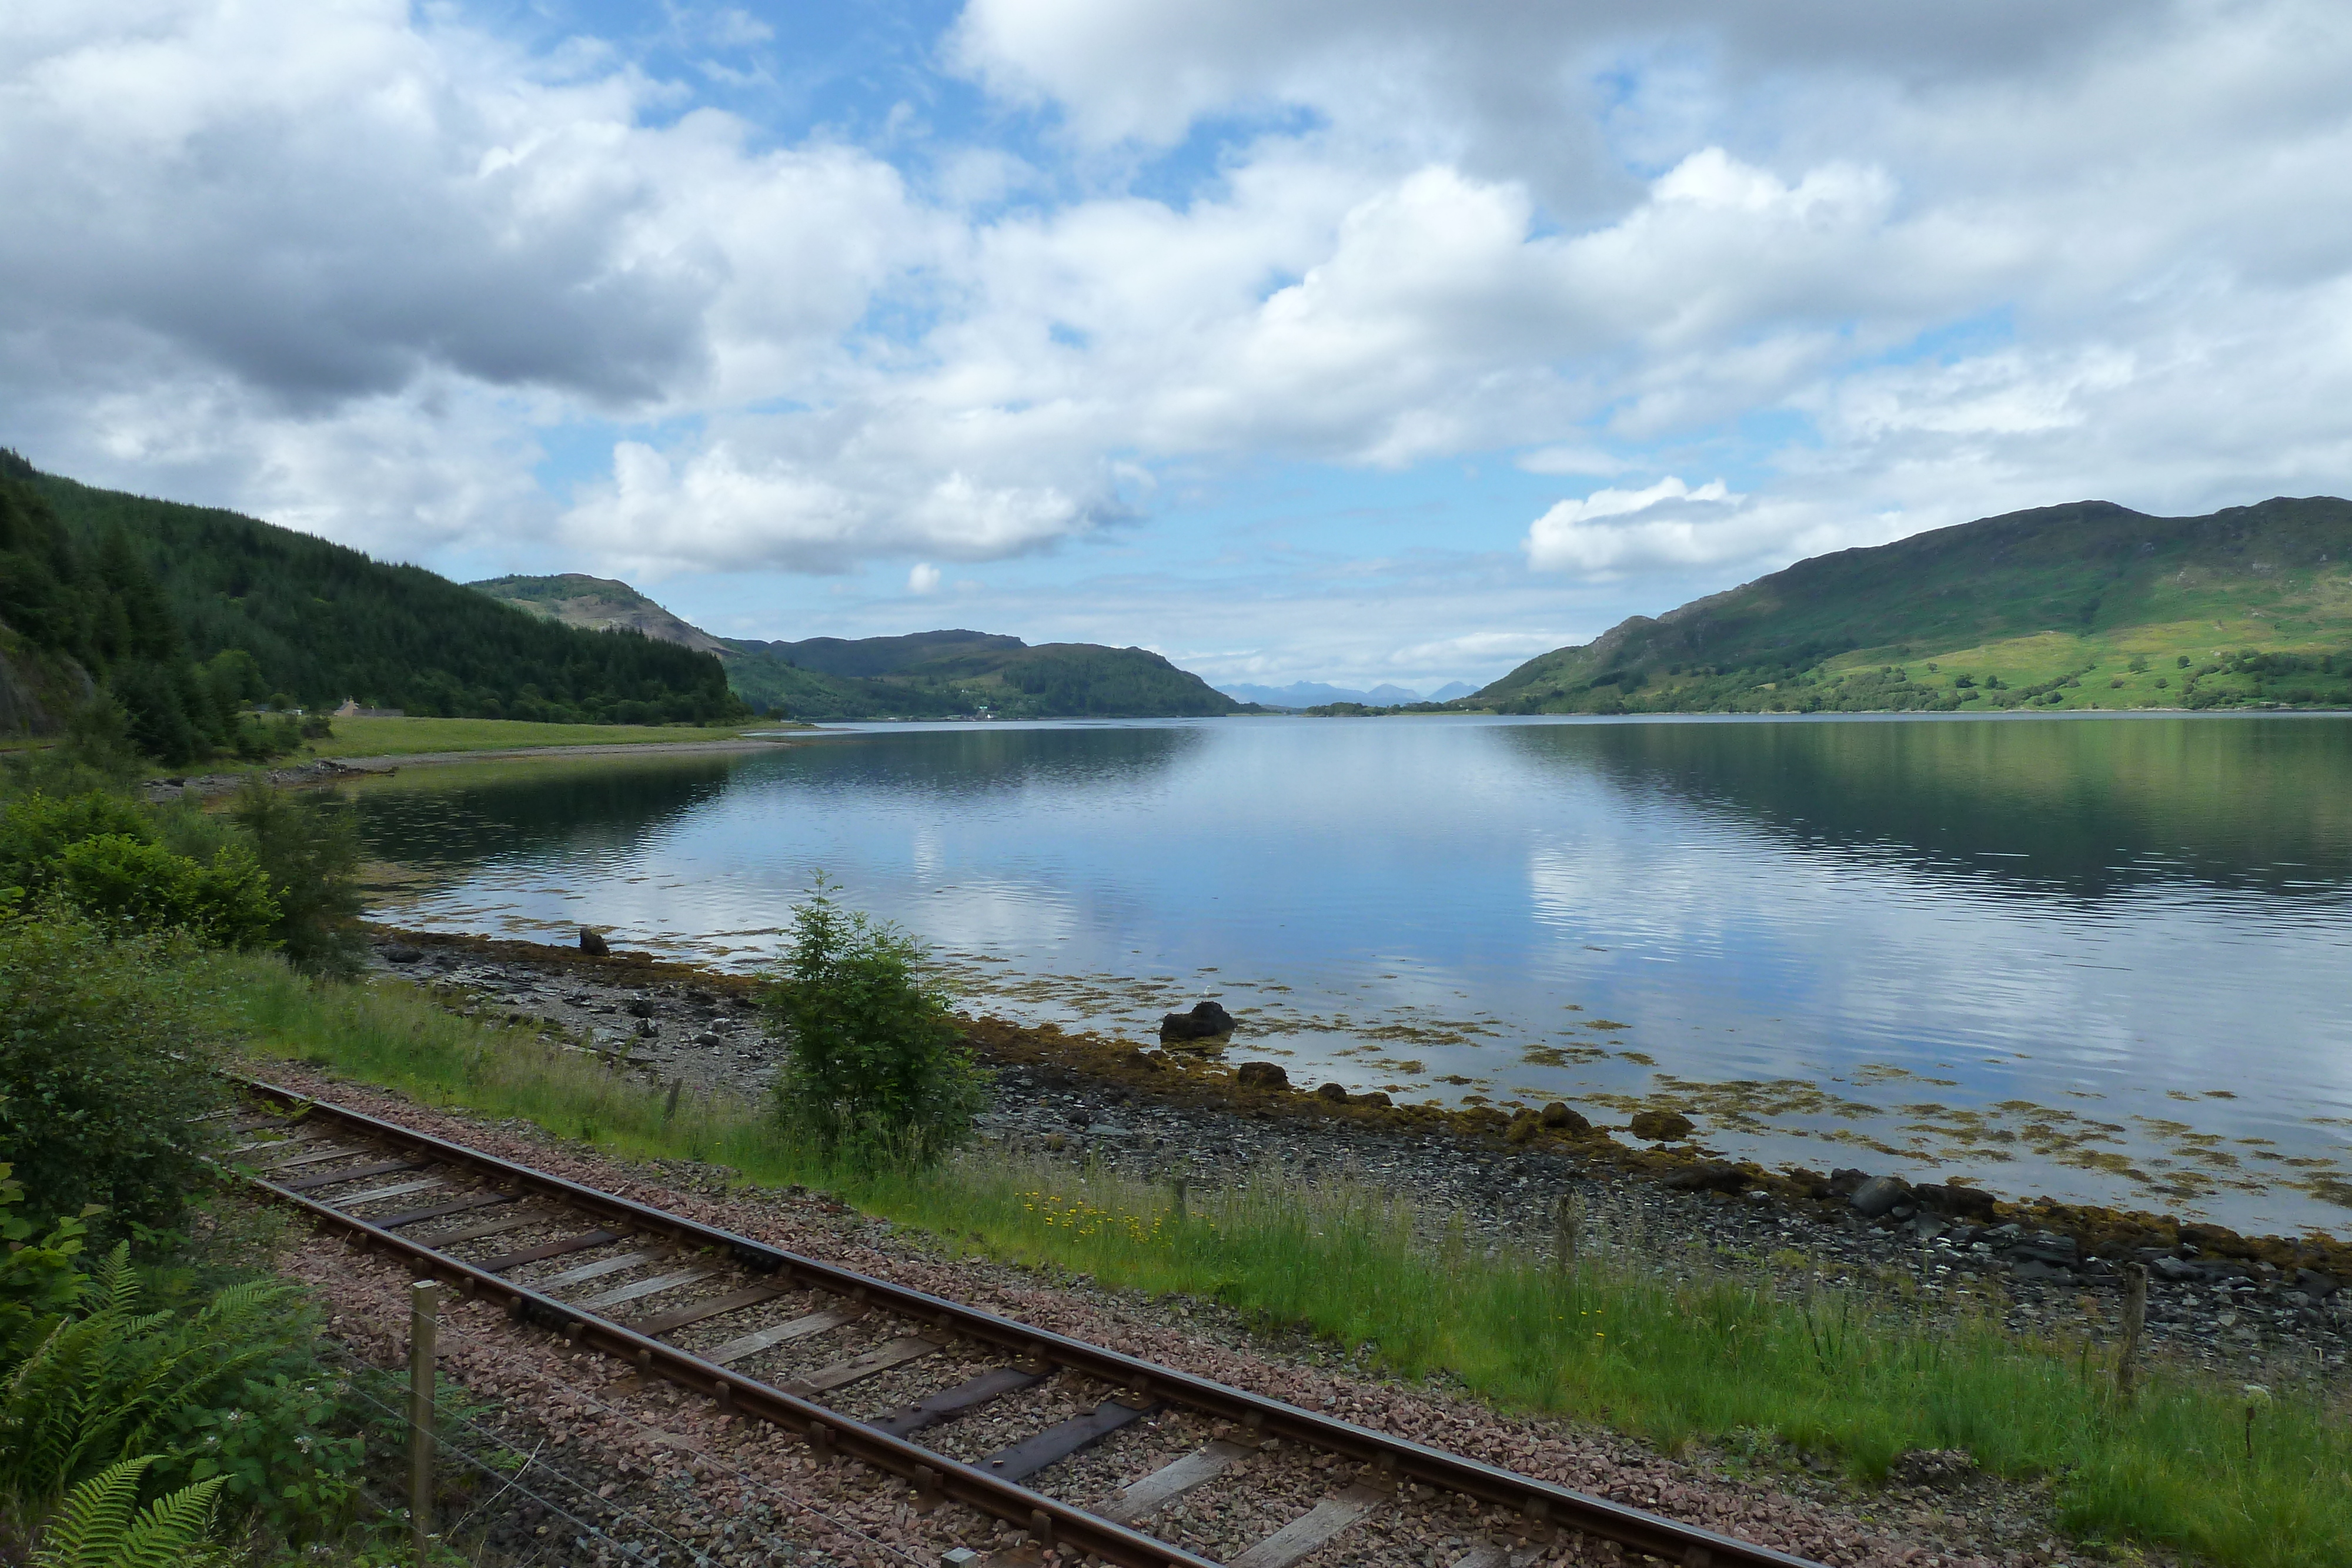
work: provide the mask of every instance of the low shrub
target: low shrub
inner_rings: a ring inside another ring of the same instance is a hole
[[[199,1137],[188,1119],[223,1103],[226,1090],[212,1070],[215,1053],[180,960],[188,949],[184,939],[153,936],[118,937],[85,918],[50,910],[37,917],[0,918],[0,1159],[13,1164],[31,1213],[41,1218],[75,1215],[91,1204],[102,1206],[104,1229],[174,1226],[192,1196],[208,1186]]]
[[[253,851],[239,842],[225,846],[209,866],[127,834],[107,833],[68,844],[58,856],[53,887],[68,904],[94,919],[131,931],[181,930],[198,940],[219,946],[243,947],[269,944],[279,923],[279,907]]]
[[[763,1007],[770,1029],[785,1047],[773,1093],[781,1119],[825,1150],[847,1154],[862,1163],[883,1160],[926,1164],[965,1140],[986,1099],[984,1076],[960,1041],[946,997],[922,976],[924,951],[898,927],[839,907],[824,880],[795,912],[786,967],[771,988]]]

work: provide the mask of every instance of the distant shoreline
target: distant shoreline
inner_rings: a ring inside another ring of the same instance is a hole
[[[369,776],[390,776],[402,768],[478,762],[624,757],[642,755],[688,756],[740,755],[800,743],[810,737],[794,735],[713,740],[537,746],[375,756],[353,758],[321,758],[291,766],[216,774],[154,777],[142,780],[140,786],[151,801],[161,802],[187,798],[204,799],[232,792],[257,771],[277,788],[300,788],[332,784]]]

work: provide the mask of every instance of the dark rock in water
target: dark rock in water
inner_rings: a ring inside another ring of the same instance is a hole
[[[1849,1197],[1871,1180],[1869,1174],[1857,1168],[1847,1167],[1833,1169],[1827,1179],[1827,1191],[1830,1196]]]
[[[1989,1220],[1992,1216],[1994,1199],[1990,1194],[1965,1186],[1927,1183],[1912,1188],[1913,1200],[1921,1207],[1946,1215]]]
[[[1393,1104],[1391,1098],[1386,1093],[1379,1091],[1372,1091],[1352,1097],[1352,1103],[1359,1104],[1370,1106],[1388,1107]]]
[[[1266,1062],[1245,1062],[1239,1065],[1237,1081],[1242,1087],[1271,1090],[1289,1088],[1286,1069],[1276,1064]]]
[[[1748,1186],[1753,1179],[1749,1173],[1734,1165],[1719,1162],[1707,1162],[1675,1172],[1665,1178],[1664,1184],[1669,1189],[1681,1191],[1737,1193]]]
[[[1910,1186],[1897,1176],[1882,1176],[1870,1179],[1852,1193],[1848,1200],[1851,1207],[1865,1218],[1874,1219],[1886,1215],[1902,1204],[1910,1195]]]
[[[1562,1130],[1580,1134],[1591,1131],[1590,1121],[1563,1103],[1554,1102],[1545,1105],[1540,1113],[1542,1125],[1549,1129]]]
[[[1211,1039],[1231,1034],[1236,1026],[1233,1016],[1218,1003],[1212,1000],[1199,1003],[1188,1013],[1170,1013],[1164,1016],[1160,1026],[1160,1038],[1164,1040],[1184,1040]]]
[[[583,925],[580,927],[578,943],[580,950],[584,954],[600,956],[608,955],[610,950],[605,939],[593,929]]]
[[[405,965],[416,963],[423,957],[423,953],[415,947],[397,945],[384,948],[383,955],[386,961],[394,965]]]
[[[1326,1101],[1339,1103],[1346,1103],[1349,1098],[1343,1085],[1336,1082],[1325,1082],[1315,1091],[1316,1096]]]
[[[1687,1137],[1695,1129],[1695,1124],[1686,1117],[1678,1113],[1659,1111],[1645,1111],[1633,1114],[1629,1128],[1636,1136],[1654,1141],[1668,1141]]]

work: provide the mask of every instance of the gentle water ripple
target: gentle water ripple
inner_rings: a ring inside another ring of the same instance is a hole
[[[2005,1190],[2189,1209],[2259,1228],[2340,1228],[2351,1201],[2352,721],[2303,717],[2000,719],[1557,721],[1275,719],[1024,727],[881,727],[761,755],[424,769],[359,790],[373,852],[407,869],[383,890],[384,913],[416,924],[564,940],[580,921],[614,927],[616,940],[748,967],[763,961],[815,870],[937,946],[977,1006],[1144,1035],[1160,1011],[1213,993],[1245,1019],[1244,1054],[1288,1053],[1293,1077],[1431,1098],[1685,1103],[1721,1146],[1773,1159],[1968,1174]]]

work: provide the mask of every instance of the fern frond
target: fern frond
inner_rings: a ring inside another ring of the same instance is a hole
[[[149,1506],[123,1537],[116,1555],[102,1564],[86,1563],[83,1568],[177,1568],[187,1551],[209,1531],[215,1501],[228,1477],[218,1476],[167,1494]]]
[[[54,1515],[31,1562],[30,1568],[94,1568],[111,1563],[123,1544],[142,1476],[157,1456],[148,1455],[121,1460],[75,1488]]]

